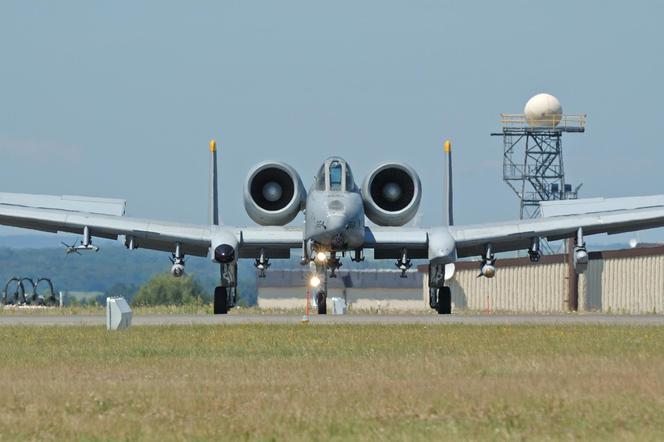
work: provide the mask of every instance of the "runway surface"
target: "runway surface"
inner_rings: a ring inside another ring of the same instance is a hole
[[[310,315],[309,323],[315,325],[346,324],[382,324],[386,325],[407,324],[423,324],[428,325],[445,324],[492,325],[624,325],[647,326],[664,326],[664,315],[626,315],[580,314],[522,315],[485,314],[481,315],[453,315],[447,316],[425,315],[362,315],[324,316]],[[135,315],[132,320],[133,326],[194,325],[271,324],[301,324],[303,317],[299,315],[232,314],[223,315]],[[63,315],[62,316],[29,314],[25,315],[9,314],[0,316],[0,326],[73,326],[105,326],[105,315]]]

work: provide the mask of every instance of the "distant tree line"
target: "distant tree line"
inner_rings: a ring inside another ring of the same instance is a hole
[[[191,276],[184,276],[179,278],[175,278],[169,274],[161,274],[154,277],[144,285],[142,285],[132,298],[131,303],[135,306],[176,305],[202,305],[210,301],[211,297],[205,292],[200,284]]]
[[[4,284],[12,276],[31,277],[47,277],[51,278],[57,291],[67,291],[103,292],[105,296],[99,296],[97,300],[100,304],[105,303],[105,297],[118,294],[130,299],[153,277],[168,272],[171,265],[166,253],[141,249],[130,251],[121,246],[107,245],[97,253],[85,253],[81,255],[66,255],[63,248],[20,249],[0,247],[0,284]],[[199,285],[205,296],[210,296],[219,282],[219,267],[205,258],[187,256],[186,275]],[[254,305],[257,299],[256,273],[251,260],[240,260],[238,267],[239,297],[244,305]],[[83,302],[70,299],[73,304]],[[178,279],[171,276],[172,281]]]

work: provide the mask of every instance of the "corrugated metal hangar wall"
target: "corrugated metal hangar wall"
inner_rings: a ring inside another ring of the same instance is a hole
[[[570,289],[568,284],[569,268],[566,255],[543,256],[541,263],[533,264],[526,258],[497,260],[498,271],[493,279],[479,278],[479,262],[463,262],[457,264],[457,271],[451,283],[454,307],[459,309],[519,312],[570,312]],[[587,271],[578,278],[578,310],[620,313],[664,313],[664,247],[643,248],[591,253]],[[428,291],[426,273],[423,291]]]
[[[650,249],[640,249],[592,254],[587,273],[580,278],[579,296],[580,304],[584,310],[620,313],[664,313],[664,248],[658,247]]]
[[[509,262],[501,263],[497,261],[499,267],[495,277],[491,279],[479,277],[479,263],[472,262],[472,268],[468,268],[470,263],[462,263],[451,282],[453,307],[458,309],[542,312],[559,312],[567,309],[567,265],[563,262],[547,262],[536,265],[527,266],[520,263]],[[425,289],[428,294],[428,275],[425,275]]]

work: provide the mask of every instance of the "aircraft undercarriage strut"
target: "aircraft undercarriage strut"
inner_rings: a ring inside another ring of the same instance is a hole
[[[451,314],[451,288],[444,285],[445,281],[445,264],[438,264],[430,263],[429,268],[429,304],[431,308],[436,310],[440,314]]]
[[[215,288],[214,297],[214,314],[226,314],[228,310],[236,305],[237,301],[237,262],[232,262],[228,263],[220,263],[220,283],[221,285]]]

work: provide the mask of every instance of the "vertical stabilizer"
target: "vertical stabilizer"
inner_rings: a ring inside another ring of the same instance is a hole
[[[444,168],[443,175],[444,173],[443,194],[444,195],[443,202],[443,225],[449,226],[453,226],[453,200],[452,165],[452,144],[450,140],[445,140],[444,145]]]
[[[210,144],[210,157],[209,180],[209,220],[211,225],[219,225],[218,188],[217,177],[218,173],[217,168],[217,156],[216,141],[211,139]]]

